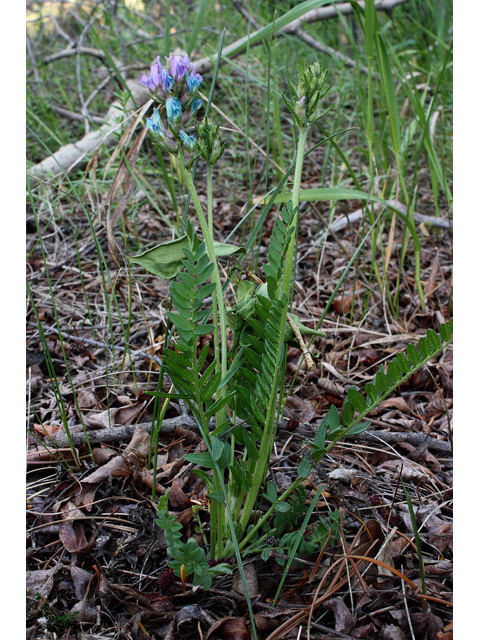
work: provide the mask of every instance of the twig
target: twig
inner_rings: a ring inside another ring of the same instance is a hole
[[[75,121],[79,121],[84,122],[84,117],[80,114],[76,113],[63,108],[56,105],[51,104],[50,107],[52,110],[70,119]],[[105,124],[105,118],[89,114],[90,121],[99,124]]]
[[[371,433],[367,432],[361,434],[347,435],[345,439],[378,444],[379,438],[387,444],[397,444],[403,442],[416,446],[427,442],[429,449],[444,454],[451,454],[449,443],[416,433],[400,433],[385,431],[375,431]],[[120,441],[131,437],[136,425],[120,426],[110,428],[88,431],[88,438],[91,443]],[[173,433],[177,425],[198,432],[199,428],[195,420],[186,414],[178,417],[166,419],[162,422],[161,433]],[[319,424],[302,423],[294,430],[297,435],[305,437],[313,437],[318,429]],[[87,440],[84,431],[70,434],[76,447],[85,444]],[[69,446],[66,434],[60,433],[53,438],[58,447]],[[283,431],[289,433],[290,419],[281,419],[278,424],[279,432]],[[138,425],[147,431],[151,433],[151,422],[145,422]],[[215,421],[212,417],[209,423],[209,429],[215,429]]]
[[[364,66],[340,52],[328,46],[324,45],[301,29],[299,29],[293,34],[303,40],[309,46],[325,54],[335,58],[344,63],[347,67],[354,68],[367,75],[369,72],[368,68]],[[380,79],[379,73],[371,72],[372,79]]]
[[[84,101],[81,73],[81,55],[80,51],[84,39],[91,27],[91,23],[87,23],[81,33],[77,45],[76,67],[77,87],[77,91],[81,106],[81,111],[83,116],[85,129],[85,133],[88,134],[90,130],[90,115]]]
[[[287,33],[296,31],[297,28],[301,27],[303,23],[310,23],[327,19],[337,18],[339,14],[347,15],[353,12],[353,6],[348,2],[340,4],[333,4],[326,7],[315,9],[307,13],[303,16],[287,25],[281,30]],[[376,11],[390,11],[396,6],[406,2],[409,0],[380,0],[375,2],[375,7]],[[365,9],[365,1],[359,0],[358,3],[361,8]]]
[[[105,62],[107,62],[106,54],[101,50],[88,47],[79,46],[75,47],[69,47],[44,58],[42,62],[46,65],[66,57],[76,56],[78,53],[95,57]],[[124,65],[114,57],[110,56],[119,70],[121,71]]]
[[[49,17],[53,24],[57,33],[69,43],[69,45],[73,47],[74,45],[72,38],[63,30],[57,21],[53,13],[49,13]]]
[[[301,39],[309,46],[324,53],[340,60],[345,63],[346,66],[353,68],[358,68],[362,73],[369,74],[368,68],[367,68],[345,55],[328,46],[322,44],[317,40],[308,34],[304,33],[300,26],[296,30],[292,31],[292,34]],[[259,29],[261,25],[256,21],[253,17],[240,3],[233,0],[233,4],[237,10],[241,13],[243,17],[249,21],[255,29]],[[372,77],[380,79],[379,75],[372,72]],[[279,31],[276,35],[286,35],[285,31]]]
[[[348,214],[343,214],[340,218],[336,220],[320,234],[315,244],[317,245],[327,236],[332,232],[336,232],[344,228],[361,220],[364,214],[364,209],[360,209]],[[435,227],[446,229],[453,229],[453,221],[426,215],[413,211],[413,219],[420,224],[428,224]],[[403,204],[393,199],[387,201],[387,205],[393,207],[405,215],[407,211],[407,207]],[[382,205],[376,202],[372,204],[376,213]]]
[[[26,34],[26,38],[27,50],[30,60],[34,77],[35,82],[40,82],[40,77],[37,65],[33,51],[31,40],[27,30]]]

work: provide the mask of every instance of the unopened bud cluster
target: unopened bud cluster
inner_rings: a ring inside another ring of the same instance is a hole
[[[324,115],[321,106],[321,100],[329,90],[331,85],[325,87],[328,73],[322,66],[320,62],[316,62],[310,65],[305,65],[299,64],[298,70],[299,78],[297,87],[288,79],[288,83],[295,97],[291,99],[284,97],[285,103],[301,130],[304,130]]]
[[[200,155],[206,162],[209,166],[213,166],[223,154],[226,145],[221,143],[221,135],[219,131],[220,124],[215,123],[214,119],[205,118],[201,124],[196,126],[196,128],[199,140],[200,151]]]

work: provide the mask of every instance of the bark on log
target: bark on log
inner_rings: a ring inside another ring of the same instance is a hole
[[[385,430],[377,431],[370,431],[346,437],[349,441],[353,440],[380,445],[382,440],[388,444],[394,444],[405,442],[417,447],[427,442],[429,450],[451,456],[451,446],[449,442],[440,440],[418,433],[405,432],[407,433],[392,432]],[[90,443],[94,444],[127,440],[133,436],[136,425],[129,425],[89,431],[88,436]],[[177,426],[198,431],[198,427],[194,419],[187,415],[165,419],[161,427],[161,434],[174,433]],[[289,420],[279,420],[279,435],[283,433],[294,434],[309,438],[313,438],[320,424],[301,423],[297,428],[292,431],[288,430]],[[55,445],[60,448],[69,446],[69,442],[65,433],[60,433],[53,437]],[[87,442],[84,431],[72,434],[73,444],[78,447]],[[151,421],[139,425],[147,432],[151,433]],[[213,429],[215,425],[213,420],[209,426]]]

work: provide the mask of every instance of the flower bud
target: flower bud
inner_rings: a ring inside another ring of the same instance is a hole
[[[316,62],[310,65],[299,65],[298,69],[299,79],[298,85],[296,86],[288,80],[288,83],[294,95],[294,99],[288,99],[283,96],[287,107],[292,114],[299,127],[303,130],[307,128],[317,120],[323,116],[320,102],[329,90],[331,85],[325,88],[328,71],[324,70],[320,62]]]
[[[172,97],[167,99],[165,104],[166,108],[168,123],[170,127],[174,129],[181,125],[182,121],[182,109],[180,101],[177,97]]]
[[[222,155],[225,149],[226,145],[221,143],[221,135],[219,131],[220,125],[215,123],[214,119],[205,118],[201,124],[196,127],[199,140],[198,141],[200,148],[200,156],[212,167]]]

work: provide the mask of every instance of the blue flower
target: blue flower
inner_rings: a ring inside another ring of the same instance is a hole
[[[166,106],[167,116],[169,124],[177,124],[181,123],[182,117],[182,109],[180,101],[177,97],[171,97],[166,100]]]
[[[183,142],[188,151],[192,152],[193,150],[194,152],[197,142],[197,140],[195,135],[188,135],[182,130],[179,131],[179,136]]]
[[[172,89],[174,85],[174,78],[171,77],[168,73],[167,69],[163,68],[162,68],[159,75],[160,75],[160,79],[165,93],[169,93]]]
[[[146,118],[146,124],[147,128],[151,130],[155,134],[159,135],[163,139],[165,139],[165,135],[162,124],[159,112],[157,108],[154,108],[153,113],[153,118]]]
[[[186,55],[182,58],[181,56],[177,55],[170,54],[170,58],[167,60],[167,64],[170,63],[170,68],[172,75],[174,79],[178,80],[182,79],[189,70],[191,65],[188,55]]]
[[[187,74],[186,78],[186,82],[189,94],[191,93],[195,93],[203,80],[202,75],[195,73],[195,69],[192,63],[193,70],[190,76]]]
[[[191,114],[192,116],[201,108],[202,104],[202,100],[198,98],[196,98],[193,102],[191,106]]]

